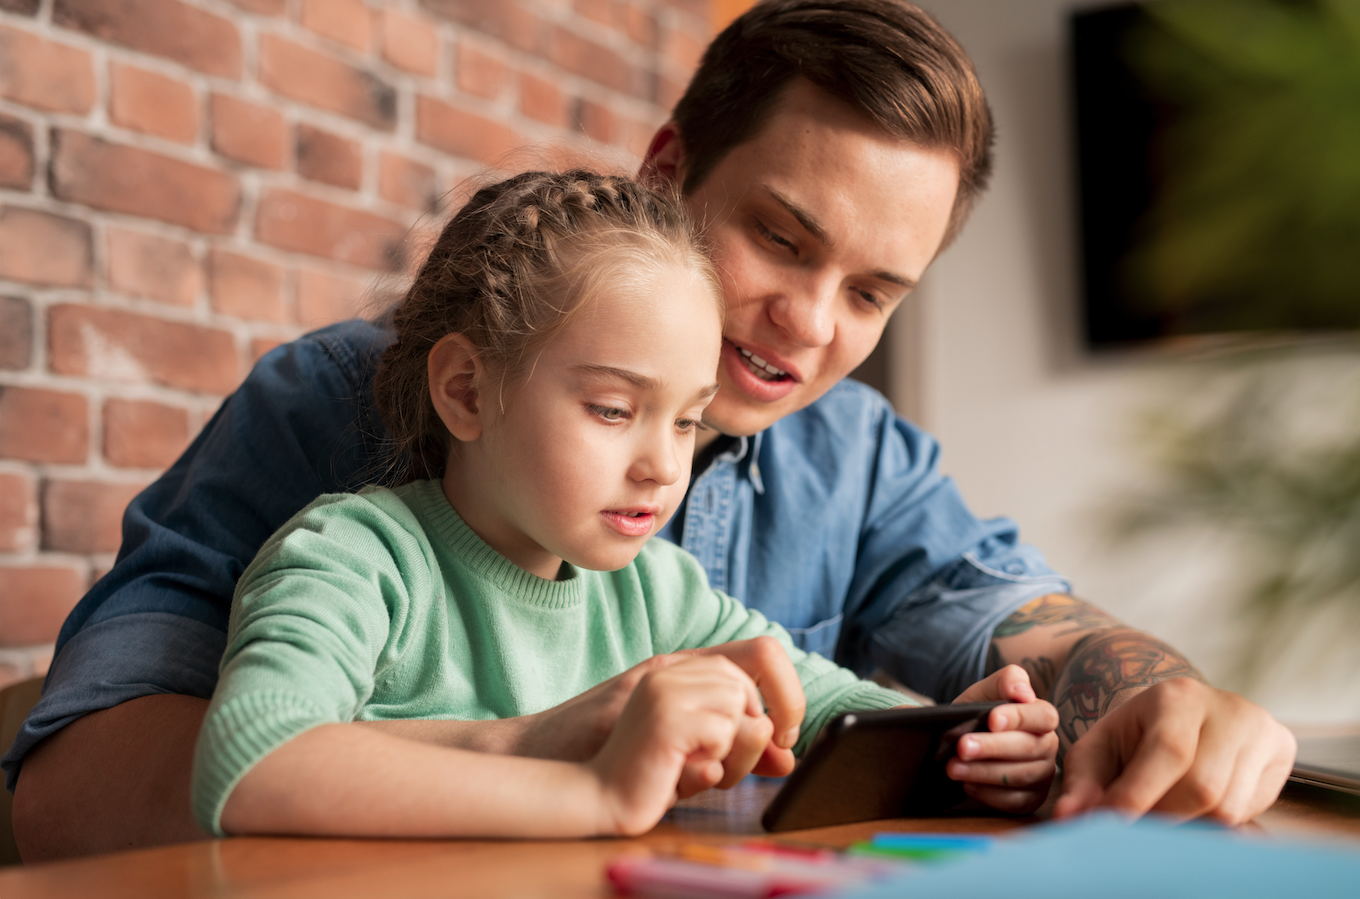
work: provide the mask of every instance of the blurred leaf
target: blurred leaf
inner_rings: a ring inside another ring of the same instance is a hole
[[[1202,378],[1199,390],[1146,417],[1140,438],[1160,476],[1156,488],[1124,499],[1116,519],[1117,534],[1129,536],[1184,527],[1209,527],[1239,540],[1250,585],[1239,603],[1249,631],[1237,657],[1234,678],[1244,689],[1251,688],[1316,615],[1325,610],[1340,610],[1346,628],[1333,634],[1337,644],[1351,648],[1360,634],[1360,367],[1343,367],[1344,375],[1319,375],[1318,367],[1295,353],[1244,356]]]
[[[1167,123],[1158,143],[1160,186],[1151,212],[1142,225],[1142,244],[1128,257],[1123,276],[1150,307],[1174,313],[1184,324],[1173,331],[1360,327],[1360,0],[1167,0],[1146,5],[1148,24],[1133,35],[1125,51],[1131,64],[1145,76],[1165,109]]]

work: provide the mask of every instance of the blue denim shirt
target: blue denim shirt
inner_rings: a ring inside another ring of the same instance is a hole
[[[968,511],[952,482],[939,473],[936,441],[894,414],[886,399],[869,388],[847,379],[807,408],[783,419],[753,438],[730,439],[693,480],[683,508],[661,533],[699,558],[713,584],[785,626],[802,648],[821,653],[866,676],[878,667],[918,691],[946,701],[983,675],[991,631],[1019,606],[1040,595],[1069,589],[1007,519],[979,520]],[[36,743],[80,716],[137,697],[165,692],[209,698],[215,686],[235,582],[263,542],[292,515],[321,493],[346,491],[382,479],[383,429],[370,400],[377,357],[390,338],[378,325],[350,321],[313,333],[267,353],[176,463],[127,507],[118,561],[71,612],[60,633],[43,694],[2,761],[12,790],[23,757]]]

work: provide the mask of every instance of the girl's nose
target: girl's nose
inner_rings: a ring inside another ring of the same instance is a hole
[[[674,440],[667,435],[651,435],[636,456],[629,472],[631,478],[638,481],[652,481],[662,486],[669,486],[679,479],[682,468]]]

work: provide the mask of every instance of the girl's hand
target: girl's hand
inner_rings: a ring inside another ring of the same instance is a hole
[[[966,793],[992,807],[1017,814],[1029,814],[1045,803],[1056,769],[1058,712],[1050,702],[1037,699],[1026,671],[1018,665],[1008,665],[964,691],[954,703],[1004,701],[1010,703],[991,710],[988,717],[989,732],[968,734],[958,741],[955,757],[946,766],[948,777],[963,782]]]
[[[773,736],[773,725],[764,713],[755,683],[735,663],[720,655],[684,659],[646,674],[633,692],[607,742],[588,764],[598,781],[601,801],[599,833],[637,835],[652,828],[677,798],[677,785],[686,766],[713,785],[724,777],[723,760],[729,756],[739,733],[746,731],[764,746]]]

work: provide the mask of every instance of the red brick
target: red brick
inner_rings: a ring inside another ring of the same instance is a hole
[[[130,146],[115,144],[75,131],[54,128],[50,183],[56,197],[100,209],[157,219],[207,233],[229,234],[235,227],[240,201],[240,185],[232,175]]]
[[[691,73],[696,69],[706,47],[706,42],[697,38],[686,30],[673,27],[666,29],[663,53],[680,71]]]
[[[172,60],[202,73],[238,79],[242,68],[242,50],[240,36],[235,26],[229,20],[176,0],[56,0],[52,15],[56,24],[88,33],[104,41]]]
[[[211,99],[212,145],[214,151],[230,159],[260,168],[283,169],[287,146],[287,134],[284,117],[278,110],[252,103],[222,94],[214,94]]]
[[[609,26],[612,20],[611,11],[613,0],[574,0],[574,9],[578,14],[599,24]]]
[[[23,552],[32,549],[36,545],[37,504],[34,483],[28,475],[13,473],[0,473],[0,552]]]
[[[371,15],[363,0],[303,0],[301,22],[304,27],[322,36],[364,52],[369,48],[371,36]]]
[[[615,144],[624,148],[633,156],[639,159],[644,158],[660,123],[641,121],[624,116],[616,116],[619,127],[615,139]]]
[[[436,171],[431,167],[390,152],[383,152],[380,157],[379,180],[379,193],[384,199],[422,211],[433,211],[437,205]]]
[[[184,306],[192,306],[202,285],[202,271],[189,246],[182,242],[119,228],[110,228],[108,232],[108,278],[111,289],[124,294]]]
[[[437,73],[439,50],[439,39],[433,23],[422,17],[408,16],[392,10],[386,10],[381,13],[382,54],[385,60],[395,66],[417,75],[433,76]]]
[[[62,303],[49,309],[48,329],[50,366],[55,373],[126,382],[153,382],[184,390],[220,395],[229,393],[239,382],[237,353],[232,335],[224,331],[116,310]]]
[[[655,104],[665,110],[672,110],[679,101],[687,87],[685,83],[660,75],[657,80]]]
[[[612,49],[580,36],[560,26],[554,26],[547,45],[546,59],[570,72],[592,80],[607,87],[645,99],[651,99],[654,93],[653,80],[648,73],[626,61]]]
[[[396,121],[396,93],[394,88],[372,74],[336,59],[277,36],[266,34],[261,37],[259,71],[260,81],[268,88],[286,97],[358,120],[384,131],[393,131]]]
[[[520,111],[523,115],[554,126],[564,127],[568,124],[567,107],[562,90],[553,82],[528,73],[522,73],[520,77]]]
[[[55,464],[84,464],[88,455],[89,433],[89,416],[87,400],[83,395],[34,388],[0,387],[0,457]]]
[[[21,298],[0,296],[0,369],[19,370],[27,368],[32,361],[33,320],[31,307],[27,301]]]
[[[283,344],[285,340],[274,338],[252,338],[251,343],[251,348],[252,364],[259,361],[259,359],[275,348]]]
[[[298,273],[297,290],[297,322],[307,328],[314,328],[355,317],[364,305],[367,294],[367,285],[363,281],[304,270]]]
[[[539,50],[540,36],[540,24],[538,17],[514,0],[422,0],[422,5],[437,15],[467,26],[490,37],[502,40],[518,49],[531,52]]]
[[[40,0],[0,0],[0,11],[14,13],[19,15],[34,16],[38,10],[40,4]]]
[[[103,412],[103,455],[110,464],[120,467],[164,469],[172,464],[189,443],[189,426],[187,410],[154,402],[112,399],[105,402]]]
[[[22,120],[6,115],[0,114],[0,187],[29,190],[32,185],[34,170],[34,148],[32,127]]]
[[[487,164],[500,162],[524,142],[514,130],[502,122],[456,108],[440,100],[422,95],[417,97],[416,133],[418,141],[452,154]]]
[[[0,206],[0,278],[54,287],[87,287],[91,285],[92,247],[91,228],[86,222],[21,207]]]
[[[288,0],[226,0],[234,5],[246,11],[262,15],[280,15],[285,12]]]
[[[220,313],[244,319],[277,322],[284,322],[283,288],[284,270],[279,266],[224,250],[213,249],[209,257],[209,292],[213,309]]]
[[[27,106],[51,111],[84,114],[93,109],[96,93],[93,63],[89,53],[12,28],[0,26],[0,83],[0,96]]]
[[[305,178],[355,190],[362,184],[363,165],[362,148],[359,143],[305,124],[298,126],[296,133],[296,166],[298,174]]]
[[[395,270],[401,267],[401,247],[405,226],[389,219],[319,200],[285,189],[271,189],[265,192],[258,205],[255,233],[258,241],[278,248],[337,260],[372,269]]]
[[[42,548],[51,551],[82,553],[115,552],[121,543],[121,520],[128,503],[143,489],[145,485],[62,480],[49,480],[44,483],[42,491]]]
[[[34,566],[30,567],[0,567],[0,646],[22,646],[54,642],[63,622],[83,592],[82,578],[73,566]]]
[[[112,63],[110,67],[110,117],[115,125],[189,144],[195,143],[198,131],[198,117],[197,102],[191,87],[186,83],[127,65]]]
[[[623,7],[621,14],[623,21],[623,30],[633,42],[649,49],[655,49],[658,42],[659,28],[656,18],[646,11],[630,3]]]
[[[456,83],[459,90],[465,93],[494,100],[502,93],[509,79],[509,69],[504,59],[463,39],[459,44],[456,59]]]
[[[575,126],[577,130],[591,138],[602,143],[609,143],[613,141],[618,130],[615,114],[607,107],[586,99],[579,99],[576,104],[575,119]]]

